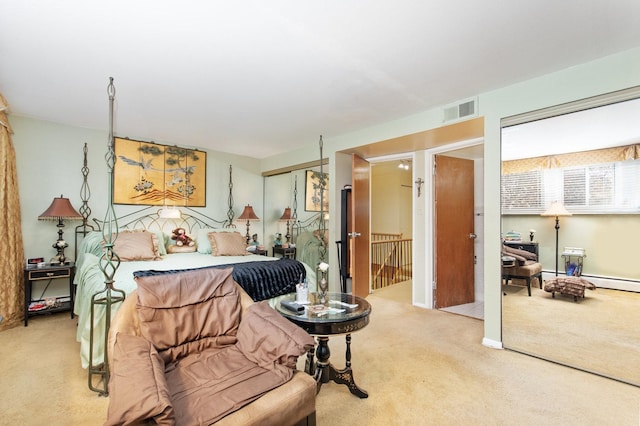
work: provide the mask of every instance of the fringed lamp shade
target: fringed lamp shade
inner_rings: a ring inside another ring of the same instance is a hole
[[[260,220],[255,213],[251,205],[246,205],[242,213],[238,218],[238,220],[246,220],[247,223],[246,241],[248,245],[251,238],[249,231],[250,227],[250,221],[256,221]]]
[[[58,220],[58,240],[51,246],[57,250],[57,255],[50,260],[52,264],[62,264],[70,263],[64,254],[64,250],[68,245],[63,238],[63,229],[64,225],[63,220],[83,220],[83,217],[74,208],[71,204],[68,198],[64,198],[61,194],[61,197],[56,197],[51,204],[38,218],[38,220]]]

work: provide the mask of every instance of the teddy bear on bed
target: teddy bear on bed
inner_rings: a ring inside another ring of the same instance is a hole
[[[187,235],[185,228],[177,228],[172,231],[171,239],[176,241],[176,246],[188,246],[190,247],[195,245],[195,243],[191,237]]]

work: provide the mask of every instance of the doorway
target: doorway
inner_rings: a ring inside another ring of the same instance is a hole
[[[369,159],[371,175],[371,290],[378,295],[408,304],[412,303],[412,265],[413,211],[412,189],[413,167],[413,152],[400,155]]]
[[[473,172],[473,206],[468,210],[473,229],[470,233],[465,230],[459,235],[460,243],[464,245],[465,241],[472,245],[473,259],[466,262],[472,262],[473,289],[471,299],[465,301],[460,293],[469,291],[470,283],[454,282],[454,290],[456,294],[447,296],[453,303],[443,303],[442,300],[438,301],[438,282],[433,290],[433,307],[443,311],[467,316],[479,319],[484,319],[484,293],[483,270],[484,266],[483,255],[484,238],[483,225],[483,206],[484,184],[483,174],[484,160],[484,147],[482,138],[478,138],[444,146],[427,151],[427,163],[432,170],[435,166],[435,159],[440,156],[472,163]],[[439,276],[438,268],[443,264],[453,270],[460,267],[457,255],[459,248],[454,248],[454,253],[445,256],[441,256],[438,263],[438,252],[434,253],[434,279]],[[439,232],[444,235],[445,230],[439,230],[439,225],[436,220],[436,191],[433,187],[427,194],[427,204],[433,207],[432,240],[437,241]],[[456,188],[449,188],[444,193],[445,198],[448,192],[454,192]],[[456,276],[452,279],[463,279]],[[454,303],[460,299],[461,303]],[[462,278],[466,281],[470,278]],[[439,285],[443,285],[442,281]]]
[[[411,291],[411,305],[433,310],[434,251],[432,242],[434,237],[433,219],[431,163],[433,154],[460,150],[466,148],[477,151],[476,169],[482,174],[484,150],[482,146],[484,135],[484,117],[478,117],[425,131],[356,147],[335,153],[335,184],[339,186],[351,183],[351,155],[355,154],[366,159],[373,159],[384,156],[403,155],[413,156],[412,181],[412,191],[413,209],[412,213],[413,243],[413,283]],[[478,204],[475,219],[477,232],[479,236],[474,245],[477,259],[476,265],[482,265],[482,234],[483,208]],[[476,289],[482,292],[475,298],[483,301],[482,269],[476,268],[475,273]],[[476,199],[481,203],[483,199],[482,187],[483,179],[476,177]],[[419,186],[416,182],[422,182]]]

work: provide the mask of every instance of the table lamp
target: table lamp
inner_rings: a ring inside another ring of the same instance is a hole
[[[286,223],[286,243],[290,243],[291,241],[290,222],[292,218],[292,212],[290,207],[286,207],[283,214],[280,218],[279,221],[285,221]]]
[[[83,220],[83,218],[74,208],[71,204],[68,198],[64,198],[62,195],[59,197],[55,197],[51,204],[38,218],[38,220],[58,220],[58,240],[51,246],[57,250],[57,255],[51,259],[50,263],[53,265],[61,265],[68,264],[69,260],[65,257],[64,250],[68,245],[63,238],[63,227],[65,226],[63,220]]]
[[[559,216],[571,216],[572,214],[566,210],[562,203],[558,201],[554,201],[546,211],[541,214],[541,216],[555,216],[555,228],[556,232],[555,253],[555,276],[558,276],[558,235],[560,226],[559,225]]]
[[[238,220],[247,220],[246,242],[248,246],[251,238],[249,231],[250,227],[250,222],[259,220],[253,209],[251,205],[246,205],[242,213],[238,218]]]

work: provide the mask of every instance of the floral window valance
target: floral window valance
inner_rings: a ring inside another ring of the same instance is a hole
[[[633,144],[624,146],[594,150],[571,153],[537,157],[505,161],[502,162],[502,174],[506,174],[521,173],[529,171],[565,167],[581,166],[590,164],[607,163],[640,159],[640,144]]]

